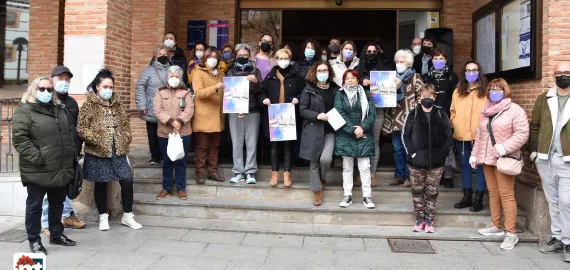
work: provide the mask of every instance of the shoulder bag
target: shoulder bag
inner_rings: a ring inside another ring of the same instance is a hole
[[[511,155],[506,155],[502,156],[497,159],[497,169],[501,172],[507,175],[517,176],[521,173],[524,163],[522,159],[522,152],[518,157]],[[492,129],[492,121],[495,116],[489,118],[489,121],[487,127],[493,147],[496,143]]]

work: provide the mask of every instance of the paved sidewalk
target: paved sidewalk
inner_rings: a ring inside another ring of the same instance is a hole
[[[546,255],[539,252],[536,244],[520,244],[512,251],[500,251],[498,243],[430,241],[437,254],[432,255],[392,253],[386,239],[338,238],[329,238],[207,231],[154,227],[145,227],[141,230],[136,231],[116,223],[112,223],[109,232],[99,232],[96,224],[89,224],[85,230],[68,230],[64,233],[79,244],[75,247],[51,246],[46,238],[42,240],[48,251],[47,265],[49,270],[70,269],[76,270],[87,269],[241,269],[385,269],[554,269],[570,269],[570,264],[561,261],[561,254]],[[0,242],[0,269],[11,269],[13,253],[29,251],[27,241],[23,243],[8,243]],[[4,230],[18,226],[22,227],[22,218],[19,225],[0,216],[0,228]]]

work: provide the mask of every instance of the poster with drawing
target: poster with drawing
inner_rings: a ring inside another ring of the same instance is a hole
[[[249,82],[245,76],[239,76],[237,77],[224,77],[223,82],[225,86],[224,88],[223,107],[223,113],[249,113]]]
[[[530,31],[531,15],[531,2],[527,0],[521,0],[520,9],[519,41],[518,47],[519,59],[519,67],[526,67],[530,66],[531,46],[531,35]]]
[[[297,139],[296,134],[295,106],[291,103],[282,103],[278,104],[273,104],[269,105],[268,109],[269,121],[269,125],[270,141],[289,141]]]
[[[370,80],[372,84],[370,87],[370,92],[375,104],[375,107],[380,108],[393,108],[397,106],[397,89],[394,80],[396,77],[396,71],[371,71],[370,74]]]

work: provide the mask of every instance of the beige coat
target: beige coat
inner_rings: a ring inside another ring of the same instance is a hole
[[[173,133],[173,128],[171,125],[174,121],[178,121],[182,125],[179,131],[180,137],[189,136],[192,132],[191,122],[194,112],[194,105],[191,94],[187,89],[181,88],[173,89],[164,87],[158,90],[154,98],[154,109],[158,122],[158,136],[162,138],[168,138],[168,134]],[[185,108],[181,107],[182,99],[184,102]]]
[[[197,65],[192,81],[195,95],[194,104],[194,118],[192,122],[192,130],[195,132],[202,132],[207,133],[220,132],[224,130],[224,114],[222,113],[223,107],[223,89],[216,90],[216,83],[223,83],[224,73],[221,67],[218,67],[218,72],[217,76],[214,76],[211,70]]]

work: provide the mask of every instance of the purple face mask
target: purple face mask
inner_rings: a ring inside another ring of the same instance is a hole
[[[492,91],[490,93],[490,100],[493,102],[500,102],[504,97],[504,92]]]
[[[474,74],[465,74],[466,78],[467,81],[471,83],[476,82],[478,79],[478,75],[480,74],[476,73],[472,73]]]
[[[436,70],[440,70],[444,68],[446,63],[445,60],[434,60],[433,63],[433,65]]]
[[[349,50],[343,50],[343,57],[348,60],[352,59],[353,55],[353,51]]]

